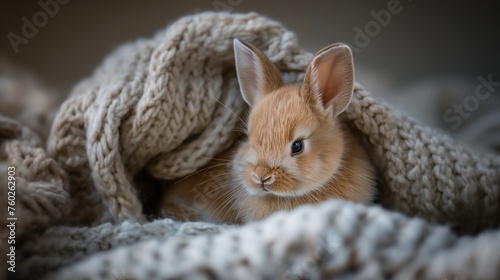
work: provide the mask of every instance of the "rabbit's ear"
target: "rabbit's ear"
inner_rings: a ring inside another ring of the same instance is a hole
[[[349,47],[344,44],[334,44],[324,48],[318,52],[310,63],[306,71],[303,85],[301,89],[301,93],[307,100],[312,101],[315,105],[332,112],[335,117],[346,109],[350,102],[352,97],[354,84],[354,73],[352,53]]]
[[[272,62],[254,46],[248,43],[243,42],[237,39],[233,39],[236,69],[241,92],[244,99],[250,106],[254,106],[263,96],[283,86],[283,82],[279,72]]]

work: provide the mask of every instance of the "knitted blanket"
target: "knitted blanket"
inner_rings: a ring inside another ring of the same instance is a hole
[[[7,186],[7,167],[15,168],[15,214],[1,209],[2,219],[16,217],[15,272],[5,270],[11,279],[356,279],[500,279],[500,157],[492,155],[479,155],[457,144],[442,132],[421,126],[412,119],[397,113],[371,96],[360,84],[356,85],[352,102],[345,113],[348,123],[364,143],[378,170],[379,176],[379,204],[366,206],[338,200],[301,207],[290,212],[279,212],[265,220],[241,226],[218,225],[200,222],[181,222],[165,219],[148,220],[144,217],[135,179],[144,170],[156,178],[173,179],[192,173],[230,145],[235,139],[235,128],[246,109],[237,85],[232,45],[233,38],[240,38],[258,47],[274,62],[288,82],[299,81],[312,55],[300,49],[295,36],[279,23],[256,14],[201,13],[180,19],[149,39],[141,39],[123,46],[110,55],[91,77],[78,84],[59,109],[52,126],[46,148],[36,133],[13,118],[0,117],[2,186]],[[2,203],[7,200],[7,188],[1,187]]]

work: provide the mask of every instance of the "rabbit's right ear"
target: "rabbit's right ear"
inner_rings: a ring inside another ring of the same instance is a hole
[[[352,53],[350,49],[346,44],[338,43],[326,47],[318,52],[310,63],[305,73],[303,86],[300,93],[309,101],[321,110],[326,110],[326,112],[332,112],[335,117],[344,111],[350,103],[353,94],[354,82],[354,71]]]
[[[253,45],[234,39],[233,44],[234,46],[235,62],[238,80],[243,98],[250,106],[254,106],[263,96],[283,86],[283,82],[280,75],[279,71],[271,61]]]

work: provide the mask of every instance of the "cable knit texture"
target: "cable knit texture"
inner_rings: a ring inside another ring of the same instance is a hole
[[[35,133],[13,119],[0,117],[3,167],[14,165],[17,169],[18,236],[24,241],[18,248],[18,278],[75,279],[323,279],[327,278],[396,279],[500,279],[500,218],[500,158],[492,155],[479,155],[455,143],[443,133],[420,125],[406,116],[397,114],[374,98],[357,83],[352,102],[345,114],[349,124],[363,141],[379,172],[380,206],[366,206],[335,200],[314,206],[305,206],[288,213],[280,212],[263,221],[238,227],[203,223],[181,223],[169,219],[146,221],[133,179],[142,169],[161,179],[179,178],[195,171],[235,141],[235,129],[247,109],[240,95],[236,78],[232,45],[233,37],[245,40],[260,48],[276,65],[288,82],[299,82],[312,55],[299,48],[296,37],[279,23],[254,13],[246,14],[208,13],[184,17],[149,39],[143,39],[124,45],[110,55],[91,77],[79,83],[59,109],[49,135],[47,153],[41,146],[42,142]],[[463,233],[477,233],[474,237],[462,236]]]

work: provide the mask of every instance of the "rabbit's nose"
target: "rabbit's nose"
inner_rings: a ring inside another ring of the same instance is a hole
[[[271,174],[264,175],[260,176],[260,177],[255,174],[252,175],[252,180],[264,190],[267,191],[268,186],[272,184],[274,181],[274,176]]]
[[[263,184],[267,183],[270,184],[271,184],[274,177],[271,175],[264,175],[266,176],[262,176],[260,179]]]

